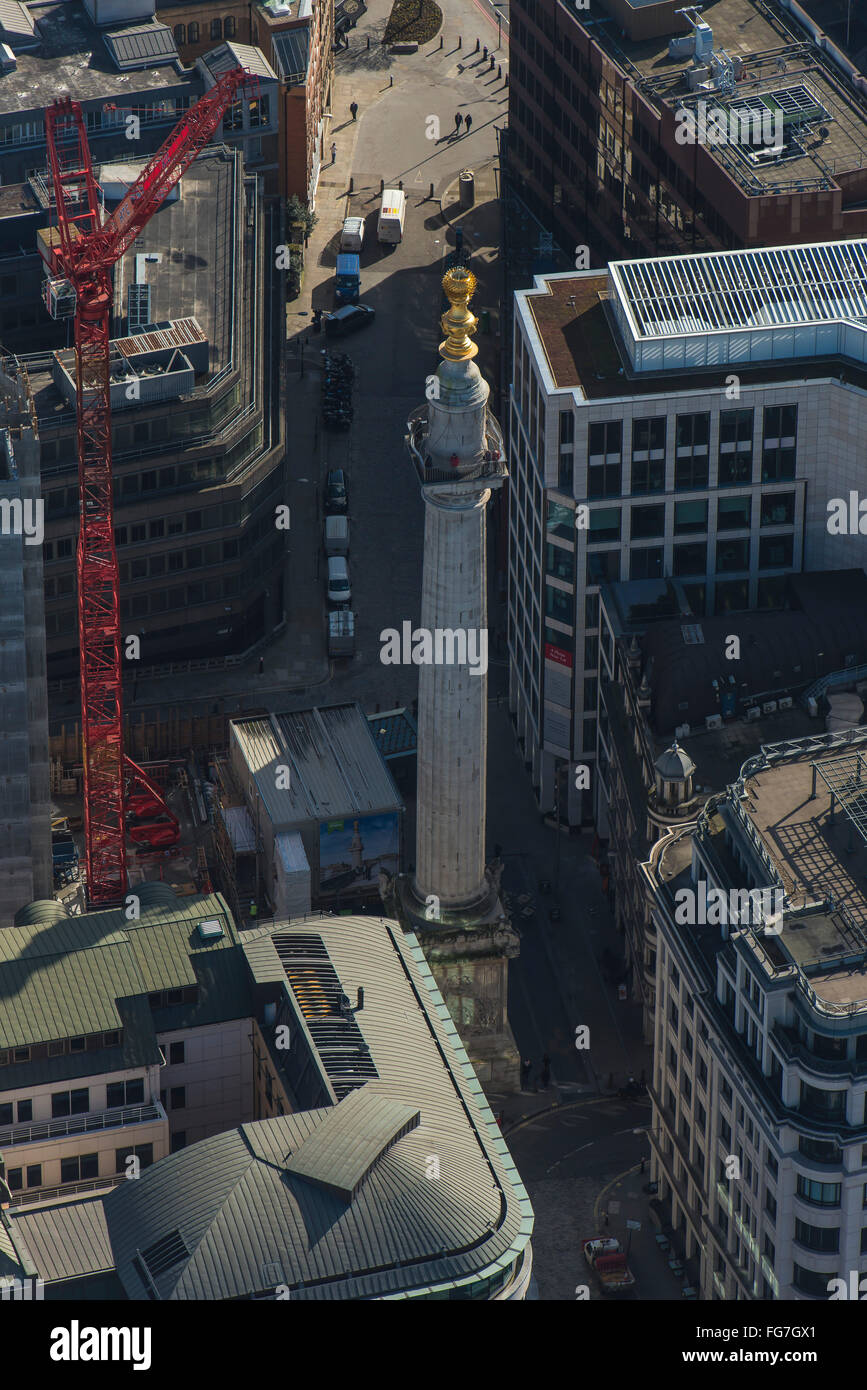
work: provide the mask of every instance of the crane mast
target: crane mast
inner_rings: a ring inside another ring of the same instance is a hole
[[[75,296],[74,324],[80,517],[77,554],[78,616],[84,785],[84,814],[87,899],[89,907],[121,904],[127,891],[127,810],[147,808],[165,819],[155,834],[159,846],[177,842],[179,824],[146,773],[124,753],[118,565],[114,536],[109,343],[112,301],[111,270],[213,136],[225,112],[245,87],[256,93],[255,80],[240,67],[226,74],[181,118],[158,152],[150,159],[113,214],[103,222],[81,105],[64,96],[45,111],[48,157],[58,222],[59,242],[52,256],[52,271],[68,282]]]

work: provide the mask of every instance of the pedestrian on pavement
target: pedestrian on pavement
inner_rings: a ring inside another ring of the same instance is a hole
[[[353,121],[357,120],[358,107],[358,103],[353,100],[350,105],[350,110],[352,117]]]
[[[264,658],[260,656],[259,661],[259,673],[260,675],[264,673]]]
[[[337,146],[335,141],[333,141],[331,147],[331,161],[332,165],[336,162],[337,152]]]
[[[609,1216],[608,1211],[604,1213],[603,1221],[606,1228],[609,1226]]]
[[[455,121],[456,135],[460,136],[461,124],[462,126],[463,117],[462,113],[457,112],[454,119]]]
[[[521,1090],[528,1089],[529,1082],[532,1063],[529,1059],[522,1059],[520,1076],[521,1078]]]
[[[642,1175],[645,1171],[646,1160],[642,1158],[640,1166],[640,1172]]]
[[[469,134],[471,128],[472,122],[472,116],[469,114],[467,114],[464,119],[465,129],[467,134]]]
[[[543,1089],[547,1090],[550,1086],[551,1072],[551,1063],[549,1055],[545,1054],[542,1059],[541,1083]]]

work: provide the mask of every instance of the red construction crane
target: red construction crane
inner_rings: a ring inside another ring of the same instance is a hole
[[[75,295],[74,335],[75,339],[80,511],[77,569],[87,888],[88,906],[121,904],[127,891],[126,836],[152,847],[172,845],[179,837],[179,823],[147,776],[123,751],[123,735],[118,566],[114,539],[109,344],[112,297],[111,270],[214,134],[226,110],[247,86],[255,95],[256,81],[240,67],[227,73],[184,115],[111,215],[102,223],[82,107],[66,95],[45,111],[48,157],[58,221],[59,245],[53,248],[52,271]],[[129,814],[163,818],[155,825],[126,828]]]

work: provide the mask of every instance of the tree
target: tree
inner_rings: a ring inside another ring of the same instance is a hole
[[[309,209],[300,199],[297,195],[293,194],[287,199],[286,206],[287,219],[290,225],[298,223],[304,227],[305,240],[310,236],[318,221],[318,216]]]

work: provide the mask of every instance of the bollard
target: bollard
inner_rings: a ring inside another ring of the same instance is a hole
[[[444,45],[443,42],[443,37],[444,36],[440,35],[439,49],[442,50]]]
[[[502,66],[498,65],[497,71],[497,75],[498,79],[502,79]]]
[[[475,53],[479,52],[480,46],[480,41],[478,37],[477,38],[476,43],[474,51]]]
[[[399,182],[398,186],[400,190],[403,190],[403,182],[402,178]]]
[[[487,61],[488,57],[488,50],[487,46],[484,46],[482,51],[483,53],[483,61]]]
[[[462,36],[460,35],[458,37],[457,44],[457,48],[461,50],[462,44]]]
[[[493,70],[495,63],[495,58],[493,52],[490,54],[489,65],[489,70]]]
[[[367,41],[366,46],[369,51],[370,45],[370,37],[368,34],[367,39]]]
[[[509,78],[508,73],[507,73],[503,80],[503,85],[508,88],[509,84]]]
[[[429,199],[434,199],[434,184],[432,181],[429,186],[429,196],[428,194]]]
[[[393,87],[393,74],[390,74],[389,85],[390,88]]]
[[[349,192],[351,195],[354,191],[354,176],[351,176],[349,183]]]

